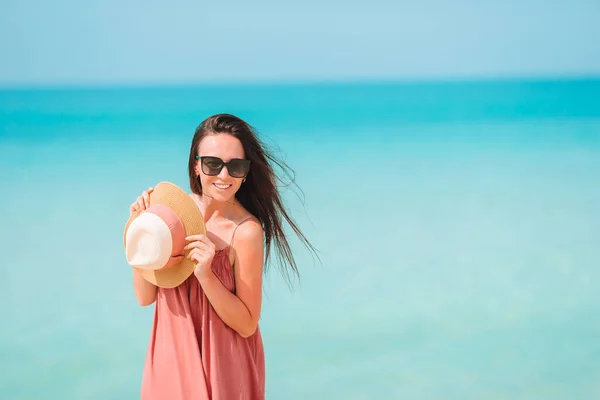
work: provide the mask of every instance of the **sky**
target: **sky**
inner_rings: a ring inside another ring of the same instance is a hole
[[[367,2],[347,1],[222,1],[205,4],[199,1],[115,0],[94,1],[56,0],[1,0],[0,8],[0,86],[177,83],[202,82],[309,81],[389,79],[395,80],[522,76],[600,76],[600,0],[509,0],[503,1],[475,0],[371,1]]]

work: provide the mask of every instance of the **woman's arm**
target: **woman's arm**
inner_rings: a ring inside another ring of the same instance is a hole
[[[133,279],[134,289],[135,295],[138,301],[141,306],[148,306],[152,304],[156,299],[157,291],[157,287],[151,283],[145,280],[137,270],[133,268]]]
[[[235,251],[234,274],[236,289],[236,294],[231,293],[212,272],[204,275],[199,279],[205,294],[219,317],[231,328],[245,338],[251,336],[256,331],[260,315],[262,300],[262,284],[264,253],[263,230],[259,223],[255,221],[249,221],[239,226],[235,238]]]
[[[140,305],[145,306],[151,305],[156,299],[157,287],[144,279],[136,269],[133,269],[133,282],[135,295]],[[130,217],[136,212],[140,212],[148,208],[150,204],[150,195],[155,188],[151,187],[148,190],[143,192],[130,207]]]

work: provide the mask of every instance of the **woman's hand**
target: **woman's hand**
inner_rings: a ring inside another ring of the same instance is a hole
[[[196,262],[196,266],[194,272],[195,275],[200,282],[213,276],[213,273],[211,267],[213,259],[215,255],[215,246],[211,240],[205,235],[191,235],[185,239],[190,242],[184,249],[193,249],[189,252],[188,257]]]
[[[130,217],[135,212],[140,212],[146,209],[150,206],[150,195],[154,189],[153,187],[149,187],[148,190],[144,191],[130,207]]]

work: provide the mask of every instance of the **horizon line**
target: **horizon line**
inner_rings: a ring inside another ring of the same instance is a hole
[[[99,82],[70,82],[26,83],[22,82],[14,83],[0,82],[0,91],[22,91],[87,90],[152,89],[207,87],[254,86],[260,87],[277,86],[297,86],[304,85],[313,86],[344,85],[351,84],[355,85],[441,84],[507,82],[590,81],[600,80],[600,72],[592,74],[555,74],[515,75],[473,75],[438,77],[357,77],[326,78],[250,79],[225,79],[177,81],[141,81],[121,82],[115,81]]]

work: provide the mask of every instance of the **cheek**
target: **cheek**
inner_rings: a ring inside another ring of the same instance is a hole
[[[203,187],[210,185],[213,178],[213,177],[200,173],[198,176]]]
[[[237,193],[240,190],[241,186],[241,181],[239,181],[235,180],[235,181],[231,183],[233,183],[233,193]]]

